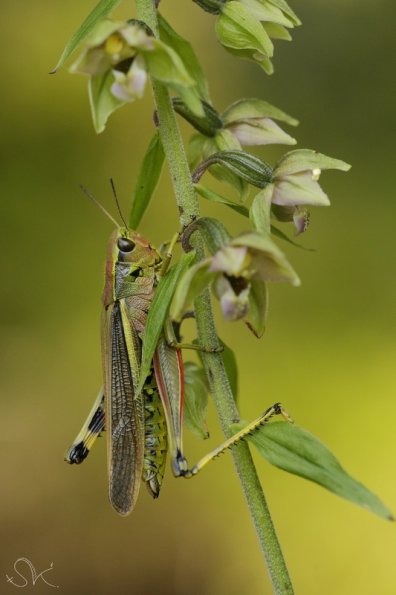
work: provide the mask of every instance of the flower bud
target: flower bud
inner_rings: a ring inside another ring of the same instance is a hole
[[[260,23],[242,3],[233,0],[228,2],[224,5],[216,23],[216,34],[220,43],[224,46],[226,50],[243,58],[252,60],[258,64],[270,75],[273,70],[270,58],[273,54],[273,45],[267,33]]]

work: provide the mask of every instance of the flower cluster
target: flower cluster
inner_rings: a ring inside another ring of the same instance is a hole
[[[108,116],[120,106],[143,96],[147,80],[149,75],[167,85],[170,89],[178,94],[194,113],[202,115],[202,108],[195,82],[188,72],[180,56],[169,46],[152,36],[149,30],[141,23],[137,21],[122,22],[105,19],[98,23],[86,42],[86,47],[81,55],[71,68],[71,72],[89,75],[89,93],[94,125],[97,132],[103,132]]]
[[[189,158],[190,164],[194,168],[202,161],[218,151],[233,150],[240,150],[244,146],[251,146],[276,144],[291,145],[296,144],[296,140],[282,129],[275,121],[283,122],[292,126],[298,125],[298,121],[262,99],[252,98],[239,100],[231,105],[218,117],[219,125],[210,135],[198,133],[191,137],[189,147]],[[244,186],[234,175],[214,167],[210,171],[215,177],[228,182],[243,194]]]
[[[247,232],[229,240],[229,242],[219,247],[212,256],[192,266],[181,279],[176,290],[171,310],[171,315],[174,320],[180,320],[195,299],[205,287],[211,285],[215,296],[219,299],[223,316],[226,320],[231,321],[243,319],[255,335],[259,337],[264,333],[267,308],[267,297],[266,282],[288,282],[295,286],[301,284],[298,276],[282,252],[271,239],[268,235],[256,232]]]
[[[242,58],[251,60],[261,66],[267,74],[272,74],[273,66],[271,61],[274,51],[273,40],[292,40],[289,30],[302,23],[297,16],[284,0],[194,0],[206,10],[218,15],[215,27],[217,38],[227,51]]]
[[[283,156],[274,169],[273,174],[273,182],[267,186],[265,190],[269,197],[272,204],[272,212],[279,221],[293,221],[296,228],[296,235],[305,231],[309,223],[309,212],[303,207],[308,206],[330,206],[330,200],[320,186],[319,181],[322,170],[335,169],[342,171],[348,171],[351,166],[340,160],[331,158],[311,150],[303,149],[289,152]]]

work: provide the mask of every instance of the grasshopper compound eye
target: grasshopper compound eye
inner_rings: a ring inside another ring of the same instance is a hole
[[[127,253],[131,252],[135,247],[135,243],[131,240],[127,238],[120,237],[117,241],[117,245],[120,251]]]

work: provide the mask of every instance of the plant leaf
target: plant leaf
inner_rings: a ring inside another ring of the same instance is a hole
[[[187,70],[195,81],[201,98],[208,100],[209,98],[208,84],[202,68],[196,55],[190,43],[179,35],[170,25],[162,15],[158,13],[160,36],[163,41],[174,49],[182,59]]]
[[[89,14],[80,26],[71,37],[66,45],[58,62],[54,69],[49,74],[55,74],[60,69],[82,41],[88,36],[98,22],[106,17],[122,0],[101,0]]]
[[[151,140],[144,157],[139,171],[135,188],[129,222],[130,229],[137,229],[146,210],[149,204],[160,177],[164,160],[164,153],[158,129],[156,130]]]
[[[251,206],[249,215],[252,222],[257,231],[266,235],[270,235],[271,225],[270,221],[271,219],[271,202],[273,190],[271,183],[265,188],[257,193]]]
[[[144,332],[142,337],[143,343],[141,368],[139,385],[137,392],[140,393],[143,388],[146,379],[150,371],[153,356],[167,316],[170,304],[180,278],[190,265],[195,257],[195,251],[187,254],[183,254],[177,264],[171,267],[164,277],[160,279],[151,305],[149,311]]]
[[[184,420],[187,426],[194,434],[203,439],[207,439],[209,435],[207,428],[206,421],[208,405],[208,394],[209,390],[205,373],[202,367],[192,362],[188,362],[184,364],[184,389],[185,393],[184,410]]]
[[[313,248],[308,248],[296,242],[290,238],[282,231],[273,225],[271,225],[271,233],[276,237],[282,240],[287,242],[293,246],[307,251],[314,252],[317,250]]]
[[[238,398],[239,389],[238,380],[238,373],[237,360],[235,354],[232,349],[228,346],[220,338],[219,340],[223,348],[222,355],[223,362],[226,370],[227,375],[235,402],[237,402]]]
[[[264,426],[258,431],[246,438],[257,447],[262,456],[272,464],[284,470],[314,482],[342,497],[373,512],[384,519],[393,520],[392,514],[379,498],[360,483],[351,477],[342,467],[330,450],[308,431],[293,424],[282,422],[275,422]],[[233,430],[237,431],[246,425],[242,424],[233,424]]]
[[[209,270],[210,261],[204,260],[195,264],[186,270],[178,283],[170,309],[170,316],[173,321],[180,322],[183,316],[189,309],[195,300],[202,292],[216,277],[216,273]]]
[[[237,204],[230,200],[200,184],[194,184],[195,189],[199,195],[208,200],[225,205],[232,209],[239,214],[246,217],[249,217],[249,209],[242,205]]]

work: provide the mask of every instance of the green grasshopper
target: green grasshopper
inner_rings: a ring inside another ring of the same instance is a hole
[[[80,432],[66,454],[65,459],[70,464],[83,462],[97,437],[106,429],[107,439],[109,495],[112,506],[121,515],[128,515],[136,504],[142,479],[153,499],[158,497],[163,479],[169,438],[173,475],[188,478],[197,474],[203,466],[278,414],[290,419],[278,402],[247,426],[189,468],[183,453],[182,430],[184,395],[183,365],[180,347],[169,344],[164,332],[160,339],[155,352],[150,373],[146,380],[142,391],[138,393],[142,347],[142,336],[151,302],[158,282],[165,273],[170,260],[170,254],[164,256],[138,233],[118,224],[94,197],[85,191],[118,228],[110,236],[105,271],[105,284],[103,293],[102,336],[103,385]]]

